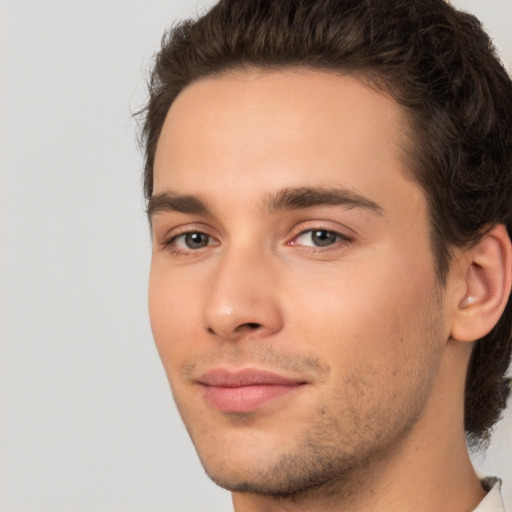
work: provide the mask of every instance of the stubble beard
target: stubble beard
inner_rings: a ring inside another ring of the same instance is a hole
[[[214,464],[198,450],[198,454],[209,478],[218,485],[232,492],[260,495],[278,499],[298,500],[305,497],[337,495],[348,498],[353,494],[357,494],[359,485],[354,485],[372,464],[388,460],[401,442],[405,439],[420,417],[428,398],[417,396],[418,400],[410,410],[390,411],[398,420],[387,424],[384,417],[371,416],[355,419],[350,410],[352,428],[347,434],[340,421],[333,419],[323,419],[320,410],[306,433],[296,442],[295,449],[280,454],[267,462],[262,469],[258,463],[244,471],[227,473]]]
[[[343,387],[337,391],[335,414],[319,406],[312,414],[307,426],[294,442],[293,447],[263,460],[246,461],[241,467],[230,466],[230,453],[218,454],[219,447],[214,447],[200,439],[207,426],[196,437],[195,425],[188,419],[175,395],[175,400],[206,473],[216,484],[232,492],[258,495],[279,499],[299,500],[308,497],[336,495],[347,498],[358,493],[362,473],[367,475],[368,468],[380,462],[389,460],[417,423],[428,404],[437,374],[441,357],[439,341],[441,320],[439,301],[435,312],[431,311],[428,320],[422,329],[425,341],[421,348],[421,354],[411,351],[403,356],[401,363],[407,370],[401,377],[407,381],[391,392],[387,389],[392,376],[380,374],[379,378],[373,378],[378,371],[369,365],[354,370],[346,378]],[[233,422],[239,421],[241,425],[250,423],[251,418],[234,418]],[[223,446],[228,453],[230,446]]]
[[[432,386],[434,371],[425,370],[423,378],[416,382],[416,389],[400,407],[383,410],[379,402],[362,417],[357,407],[359,400],[363,400],[373,392],[372,386],[363,379],[353,376],[347,383],[355,402],[336,418],[330,417],[321,409],[316,410],[307,429],[294,443],[294,448],[273,456],[264,462],[254,460],[254,465],[249,461],[241,468],[234,467],[230,469],[230,459],[229,446],[225,447],[227,453],[220,457],[210,454],[212,447],[203,448],[200,442],[194,439],[194,432],[188,429],[206,473],[215,484],[232,492],[253,494],[272,498],[297,500],[307,497],[337,495],[347,498],[358,493],[357,482],[372,464],[388,460],[416,424],[427,404]],[[342,394],[346,398],[347,388]]]

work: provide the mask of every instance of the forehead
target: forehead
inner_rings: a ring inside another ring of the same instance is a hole
[[[257,70],[234,72],[199,80],[185,88],[175,100],[167,115],[157,147],[154,171],[155,193],[170,189],[191,194],[204,189],[213,194],[221,183],[225,190],[242,184],[245,192],[255,194],[289,186],[345,186],[371,195],[390,185],[390,180],[376,180],[376,172],[400,172],[405,176],[406,119],[400,106],[385,94],[369,87],[353,76],[317,71],[298,69],[283,71],[265,71]]]

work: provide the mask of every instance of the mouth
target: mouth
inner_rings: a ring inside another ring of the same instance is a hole
[[[204,398],[209,406],[222,412],[239,413],[246,413],[254,411],[275,400],[303,389],[308,384],[305,380],[292,379],[267,371],[252,369],[246,369],[234,372],[226,369],[214,369],[201,376],[197,381],[200,386]]]

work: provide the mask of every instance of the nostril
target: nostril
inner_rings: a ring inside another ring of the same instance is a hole
[[[233,334],[237,334],[237,335],[245,331],[253,331],[262,328],[262,324],[254,322],[248,322],[246,323],[240,324],[233,332]],[[211,327],[207,327],[207,333],[215,335],[219,334],[215,329]]]
[[[241,327],[245,326],[253,330],[257,329],[261,327],[261,324],[257,323],[250,322],[242,325]]]

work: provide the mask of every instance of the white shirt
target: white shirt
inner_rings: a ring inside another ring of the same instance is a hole
[[[500,490],[501,486],[501,481],[497,478],[489,477],[482,480],[483,487],[489,490],[487,494],[477,507],[473,512],[505,512],[504,504],[502,498]]]

